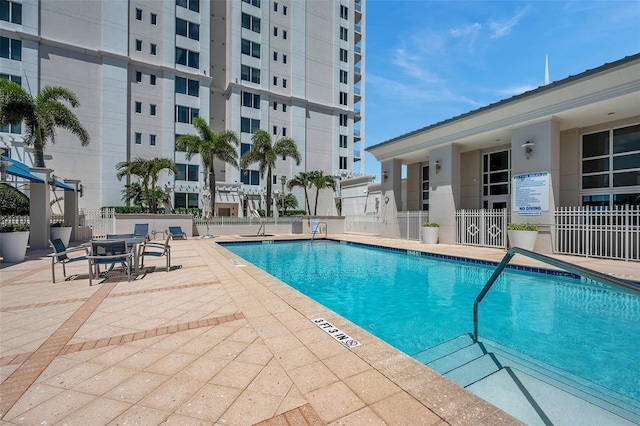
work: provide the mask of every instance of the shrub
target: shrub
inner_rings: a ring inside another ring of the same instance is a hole
[[[0,230],[0,232],[4,233],[13,232],[20,232],[29,231],[29,226],[26,224],[10,224],[3,226]]]
[[[71,227],[71,224],[67,222],[63,221],[62,222],[58,222],[54,223],[51,224],[51,227]]]
[[[435,222],[425,222],[420,225],[423,227],[438,227],[440,226],[439,223]]]
[[[536,225],[527,223],[513,223],[509,224],[507,229],[509,230],[530,231],[538,231],[539,229],[540,228]]]
[[[30,215],[30,201],[28,197],[20,191],[12,186],[2,182],[0,185],[0,217],[3,219],[10,216]]]

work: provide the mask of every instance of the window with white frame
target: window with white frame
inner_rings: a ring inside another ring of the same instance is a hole
[[[193,119],[199,116],[199,109],[195,108],[188,107],[186,106],[176,105],[175,118],[175,122],[192,124]]]
[[[151,13],[150,16],[150,21],[151,25],[157,25],[157,14],[153,13]]]
[[[508,197],[510,193],[511,183],[511,150],[504,150],[495,152],[483,154],[483,177],[482,186],[483,208],[506,208],[508,204]]]
[[[199,68],[199,53],[182,48],[176,47],[175,52],[175,63],[178,64],[187,66],[193,68]]]
[[[241,79],[244,81],[251,81],[251,82],[259,84],[260,82],[260,69],[247,66],[248,65],[242,65],[241,68]]]
[[[260,128],[260,120],[258,119],[253,119],[245,117],[241,117],[241,132],[244,133],[253,133]]]
[[[141,21],[143,20],[143,13],[142,9],[136,8],[136,20]]]
[[[342,49],[341,47],[340,52],[340,61],[343,62],[348,62],[348,52],[346,49]]]
[[[242,106],[248,107],[250,108],[259,109],[260,107],[260,95],[245,91],[243,91],[242,94]]]
[[[257,58],[260,58],[260,44],[255,42],[250,41],[242,38],[241,43],[241,53],[250,56]]]
[[[199,24],[188,21],[180,18],[176,18],[175,27],[176,25],[176,35],[180,35],[194,40],[199,41]]]
[[[581,185],[582,205],[590,206],[633,205],[640,205],[640,124],[625,127],[609,129],[583,135],[581,143]]]
[[[150,134],[150,146],[156,146],[157,142],[157,136],[154,134]]]
[[[142,102],[136,101],[135,104],[135,112],[138,113],[142,113]]]
[[[340,27],[340,39],[344,41],[348,41],[348,29],[344,27]]]
[[[339,159],[339,169],[344,170],[348,169],[347,168],[348,157],[340,156]]]
[[[348,72],[345,70],[340,70],[340,81],[341,83],[348,84]]]

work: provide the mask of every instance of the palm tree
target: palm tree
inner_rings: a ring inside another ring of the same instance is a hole
[[[290,191],[295,187],[302,187],[304,191],[305,201],[308,213],[311,214],[308,194],[308,190],[311,186],[311,181],[314,172],[301,172],[289,181],[287,185]]]
[[[292,194],[290,193],[285,195],[283,200],[282,202],[283,210],[282,214],[285,215],[287,210],[290,209],[296,209],[298,206],[298,201],[296,197]]]
[[[336,186],[335,177],[331,176],[324,175],[322,171],[315,171],[317,172],[312,172],[313,176],[311,180],[311,184],[316,187],[315,203],[314,210],[314,215],[317,215],[317,210],[318,198],[320,190],[324,188],[332,188],[335,192]]]
[[[267,188],[267,216],[269,216],[271,211],[272,171],[279,156],[291,157],[296,161],[296,165],[300,165],[301,157],[294,139],[288,138],[279,139],[274,143],[272,143],[271,137],[267,131],[260,129],[254,132],[252,136],[252,144],[251,149],[244,154],[240,160],[240,165],[241,169],[245,169],[251,164],[258,163],[260,173],[264,176],[266,170]]]
[[[152,213],[157,213],[157,200],[156,187],[160,172],[167,169],[170,172],[177,173],[177,167],[173,160],[166,158],[161,158],[145,159],[139,157],[129,162],[121,162],[115,165],[118,170],[116,177],[120,180],[125,176],[135,175],[140,179],[143,190],[149,206]]]
[[[216,196],[215,189],[215,173],[214,162],[216,158],[237,168],[237,153],[236,148],[239,142],[236,134],[231,131],[226,131],[219,133],[214,132],[206,122],[205,120],[200,117],[193,118],[193,125],[199,135],[181,135],[176,141],[176,149],[186,149],[186,159],[190,159],[195,154],[200,154],[203,164],[209,187],[211,208],[211,214],[215,216],[215,200]]]
[[[0,79],[0,126],[20,124],[24,119],[26,127],[25,144],[29,146],[33,145],[35,154],[34,167],[45,167],[44,158],[44,148],[48,140],[55,143],[55,131],[57,127],[68,130],[79,138],[82,146],[88,145],[90,139],[88,133],[80,123],[78,119],[68,107],[60,101],[65,101],[72,107],[76,107],[80,104],[75,94],[66,88],[46,86],[34,97],[23,89],[19,84],[5,79]]]

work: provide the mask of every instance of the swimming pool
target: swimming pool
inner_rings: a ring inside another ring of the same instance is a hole
[[[473,302],[495,267],[458,261],[436,259],[415,253],[334,241],[322,240],[313,242],[269,242],[268,247],[261,243],[223,243],[227,249],[266,271],[409,355],[473,330],[472,310]],[[599,284],[582,281],[576,278],[506,270],[480,305],[480,339],[487,338],[509,348],[579,376],[635,400],[640,400],[640,372],[636,360],[640,331],[640,297]]]

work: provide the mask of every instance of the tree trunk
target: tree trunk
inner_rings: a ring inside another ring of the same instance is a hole
[[[216,196],[215,183],[215,172],[213,168],[213,167],[209,169],[209,185],[210,197],[211,217],[212,217],[216,216],[215,211],[215,200]]]
[[[42,168],[46,167],[44,160],[44,145],[41,134],[40,128],[36,127],[34,131],[36,138],[34,145],[34,167],[38,167]]]
[[[269,217],[271,212],[271,202],[272,181],[271,170],[269,167],[267,174],[267,201],[266,212],[266,216]]]

